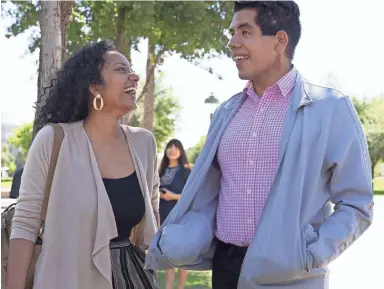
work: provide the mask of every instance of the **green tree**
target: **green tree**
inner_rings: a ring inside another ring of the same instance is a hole
[[[160,1],[76,1],[72,11],[72,20],[68,28],[67,47],[68,54],[89,42],[104,38],[113,39],[118,49],[130,57],[131,48],[136,49],[139,41],[144,38],[148,40],[148,55],[145,84],[138,98],[145,96],[142,125],[152,131],[154,121],[155,93],[155,72],[163,62],[166,55],[179,54],[182,58],[199,63],[195,60],[212,56],[229,54],[226,45],[227,40],[226,32],[232,13],[233,2],[224,1],[174,1],[170,2]],[[7,28],[7,37],[15,36],[33,27],[37,27],[38,23],[36,13],[39,9],[39,4],[12,1],[16,5],[6,11],[14,20],[11,26]],[[30,48],[35,50],[39,43],[39,33],[32,34]],[[206,68],[210,72],[214,73],[210,68]]]
[[[171,88],[165,88],[162,81],[163,75],[160,75],[158,83],[156,87],[155,96],[154,123],[154,128],[153,132],[157,143],[157,147],[158,151],[162,150],[166,142],[173,134],[175,132],[177,121],[181,107]],[[140,126],[142,114],[143,107],[143,103],[141,100],[138,105],[138,108],[133,115],[130,124],[133,126]]]
[[[372,99],[368,101],[367,99],[361,100],[354,98],[353,101],[354,105],[364,128],[366,136],[369,149],[370,157],[371,164],[372,176],[374,176],[374,169],[379,162],[384,160],[384,93],[380,96]]]
[[[167,91],[161,91],[163,92],[156,93],[154,117],[154,132],[159,152],[164,146],[166,141],[172,136],[175,131],[176,127],[177,119],[179,115],[180,107],[178,102],[176,98],[171,94],[167,93]]]
[[[8,138],[8,143],[16,148],[17,148],[18,152],[17,158],[18,162],[25,163],[30,146],[32,142],[32,133],[33,127],[32,123],[27,123],[15,129],[14,129],[11,134]]]
[[[188,154],[188,158],[191,164],[195,164],[196,161],[204,145],[206,140],[206,136],[202,136],[197,144],[189,150],[187,154]]]
[[[231,14],[232,4],[224,1],[214,1],[164,2],[160,1],[158,2],[148,2],[154,12],[150,17],[152,21],[152,26],[144,35],[148,40],[148,53],[146,86],[144,88],[143,93],[145,96],[145,108],[143,120],[143,126],[151,130],[152,122],[154,96],[152,92],[155,80],[154,70],[162,63],[164,56],[176,53],[185,59],[191,61],[209,56],[229,53],[226,47],[227,37],[224,35],[229,24],[229,18]]]
[[[1,167],[8,167],[8,172],[11,176],[12,175],[16,168],[15,159],[12,155],[9,150],[9,145],[7,144],[3,144],[1,148]]]

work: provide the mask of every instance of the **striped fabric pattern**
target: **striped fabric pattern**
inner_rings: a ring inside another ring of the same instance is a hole
[[[155,271],[144,269],[145,257],[145,253],[133,245],[128,241],[115,242],[111,242],[110,245],[112,269],[112,277],[113,289],[160,289]]]

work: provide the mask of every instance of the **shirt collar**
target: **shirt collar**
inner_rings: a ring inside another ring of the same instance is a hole
[[[275,84],[278,88],[280,92],[283,97],[287,97],[292,90],[294,86],[296,81],[297,71],[295,67],[291,67],[293,68],[287,73]],[[257,93],[254,91],[252,81],[248,81],[244,89],[243,90],[243,94],[249,96],[258,97]]]

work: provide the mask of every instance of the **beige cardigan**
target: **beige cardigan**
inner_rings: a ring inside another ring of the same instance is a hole
[[[34,289],[112,289],[111,274],[111,266],[109,244],[110,240],[117,236],[117,229],[111,205],[102,180],[91,144],[83,128],[83,121],[70,124],[62,124],[65,134],[54,175],[46,221],[42,252],[36,265]],[[39,221],[48,169],[53,142],[53,129],[48,125],[38,133],[30,149],[22,177],[19,197],[13,222],[11,238],[21,238],[35,242],[39,227]],[[157,229],[156,221],[153,210],[158,210],[159,202],[159,181],[156,162],[157,158],[156,144],[152,133],[143,129],[123,126],[126,136],[145,201],[145,214],[143,220],[135,227],[131,236],[132,242],[143,249],[147,248]]]

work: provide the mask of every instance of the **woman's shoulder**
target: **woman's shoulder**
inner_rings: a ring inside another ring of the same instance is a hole
[[[145,128],[128,126],[126,125],[122,125],[123,129],[131,134],[132,136],[137,137],[148,140],[149,139],[153,139],[154,137],[153,133]]]
[[[124,130],[136,149],[140,149],[145,148],[150,149],[156,156],[157,152],[156,145],[156,141],[154,136],[152,132],[146,129],[139,127],[134,127],[123,125],[122,126],[123,130]]]
[[[46,125],[40,129],[37,133],[33,140],[30,148],[28,152],[28,158],[30,162],[33,158],[33,160],[36,161],[44,159],[47,162],[49,162],[51,153],[52,151],[55,134],[54,128],[50,125]]]
[[[33,140],[32,144],[42,146],[44,146],[52,144],[54,137],[54,130],[53,125],[49,124],[43,126],[37,133]]]
[[[181,167],[184,173],[188,173],[188,175],[191,171],[191,169],[190,165],[187,164]]]
[[[182,167],[186,170],[191,171],[191,166],[188,164],[186,164]]]
[[[51,149],[55,135],[55,131],[56,129],[60,129],[64,135],[70,134],[78,131],[82,129],[82,122],[75,122],[71,123],[49,123],[42,127],[38,132],[35,137],[32,143],[40,146],[42,145],[47,146],[49,146],[46,148]]]

